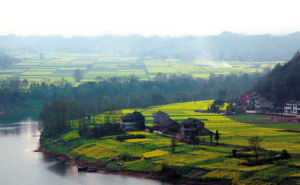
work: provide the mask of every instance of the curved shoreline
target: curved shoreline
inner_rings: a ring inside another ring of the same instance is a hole
[[[172,180],[174,181],[166,180],[163,175],[160,175],[156,173],[146,172],[133,171],[121,170],[122,169],[116,170],[108,170],[108,169],[82,159],[69,159],[69,158],[66,154],[62,153],[55,153],[42,146],[41,146],[35,151],[40,152],[53,157],[58,161],[64,162],[69,165],[72,166],[76,166],[78,169],[83,163],[87,168],[91,167],[97,170],[93,171],[83,170],[82,171],[78,170],[78,172],[95,173],[97,173],[115,175],[129,176],[134,177],[147,179],[159,181],[163,183],[170,183],[170,185],[174,184],[175,185],[179,184],[190,185],[217,185],[232,184],[227,181],[225,182],[216,182],[218,181],[213,182],[211,181],[207,182],[184,179],[182,178]]]

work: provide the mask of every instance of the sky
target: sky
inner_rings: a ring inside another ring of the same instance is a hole
[[[284,0],[280,1],[274,0],[189,0],[100,0],[2,0],[0,3],[0,35],[12,34],[25,36],[30,35],[55,35],[72,36],[76,35],[87,36],[94,36],[108,34],[126,35],[137,34],[148,36],[156,35],[167,36],[200,35],[213,35],[228,31],[236,33],[253,34],[266,34],[281,35],[300,31],[300,0]]]

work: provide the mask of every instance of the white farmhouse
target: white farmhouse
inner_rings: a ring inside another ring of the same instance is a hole
[[[292,101],[288,101],[285,105],[284,109],[284,113],[289,114],[296,115],[300,115],[300,101],[290,100]]]

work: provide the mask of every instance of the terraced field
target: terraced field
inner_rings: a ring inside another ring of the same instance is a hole
[[[31,81],[42,81],[46,79],[54,80],[62,78],[73,81],[72,76],[75,69],[82,69],[84,77],[82,81],[90,81],[99,76],[106,78],[116,76],[127,76],[134,75],[143,80],[153,79],[157,73],[161,72],[169,75],[174,74],[190,74],[195,77],[208,78],[211,73],[227,75],[230,74],[249,73],[262,72],[264,68],[268,67],[273,68],[278,63],[284,63],[279,61],[271,62],[242,62],[234,61],[224,62],[202,61],[183,61],[179,59],[169,59],[155,60],[150,57],[141,58],[135,57],[103,56],[99,54],[60,53],[44,53],[41,59],[39,53],[34,53],[30,54],[26,53],[12,53],[11,55],[20,59],[20,62],[16,63],[8,68],[0,70],[0,79],[4,79],[10,77],[17,77]]]
[[[288,125],[273,128],[269,126],[260,125],[238,122],[218,114],[200,113],[204,110],[212,103],[212,100],[203,101],[180,103],[156,106],[143,109],[132,109],[122,110],[123,114],[136,110],[142,112],[149,124],[151,119],[151,114],[159,110],[166,112],[174,119],[179,121],[191,117],[203,120],[205,123],[205,127],[215,132],[217,130],[221,133],[220,146],[206,144],[198,145],[190,145],[183,143],[178,143],[174,154],[171,151],[171,139],[167,137],[163,137],[153,133],[141,132],[130,132],[130,134],[143,134],[147,138],[139,139],[129,139],[122,142],[117,141],[115,136],[110,136],[99,139],[83,139],[78,134],[76,120],[72,122],[73,130],[57,138],[47,140],[44,145],[54,151],[59,152],[64,152],[72,158],[78,155],[85,159],[92,161],[98,160],[103,161],[125,154],[137,158],[137,160],[129,161],[121,161],[124,165],[119,167],[111,163],[107,168],[147,172],[157,172],[165,165],[179,168],[181,173],[185,178],[198,179],[227,179],[231,181],[235,184],[277,184],[285,179],[296,178],[295,182],[299,182],[298,178],[300,170],[300,132],[287,132]],[[280,152],[285,148],[293,157],[290,159],[268,164],[251,166],[241,165],[247,161],[242,158],[232,158],[232,150],[242,148],[249,146],[248,142],[249,136],[258,136],[262,138],[262,148],[268,152]],[[62,142],[67,142],[69,147],[59,144]],[[204,140],[209,141],[209,137],[203,137]]]

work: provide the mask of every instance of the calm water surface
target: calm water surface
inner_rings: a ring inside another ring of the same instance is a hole
[[[57,161],[53,158],[38,152],[33,151],[38,148],[39,134],[37,121],[28,120],[16,123],[0,124],[0,184],[11,185],[82,185],[129,185],[167,185],[157,181],[120,175],[116,175],[93,173],[77,172],[77,168],[68,166],[67,164]]]

